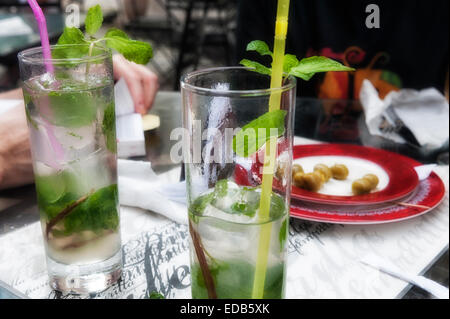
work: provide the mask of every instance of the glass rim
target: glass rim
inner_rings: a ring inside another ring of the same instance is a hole
[[[287,83],[282,86],[278,88],[257,89],[249,90],[226,90],[214,89],[196,86],[192,84],[188,83],[188,80],[200,75],[222,71],[231,71],[233,70],[242,71],[246,70],[255,74],[263,75],[262,74],[256,73],[253,68],[246,67],[242,66],[232,66],[230,67],[221,67],[209,68],[193,71],[185,74],[181,77],[180,81],[182,89],[190,91],[196,93],[211,94],[217,96],[249,96],[249,97],[270,95],[274,93],[280,93],[288,91],[296,87],[297,82],[295,77],[291,75],[287,75],[286,79],[288,79]]]
[[[46,63],[59,64],[70,62],[77,63],[84,63],[101,60],[110,57],[112,53],[111,49],[103,47],[95,46],[96,50],[97,49],[103,50],[101,54],[91,56],[87,56],[80,58],[44,58],[43,55],[36,57],[32,57],[33,54],[39,53],[43,53],[42,46],[26,49],[18,53],[18,58],[20,62],[24,63],[37,63],[42,64]],[[60,45],[50,45],[51,52],[54,48],[74,47],[89,46],[89,44],[66,44]]]

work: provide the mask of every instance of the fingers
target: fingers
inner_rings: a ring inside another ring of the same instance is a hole
[[[127,85],[134,104],[135,110],[136,112],[143,113],[145,109],[144,104],[144,92],[140,74],[136,70],[132,65],[132,63],[128,61],[120,55],[113,55],[114,74],[114,78],[117,80],[123,78]]]
[[[143,72],[142,76],[145,94],[144,95],[144,108],[145,108],[144,112],[147,113],[147,112],[152,106],[158,90],[159,89],[159,85],[157,76],[153,73],[144,67],[136,65],[141,68],[141,72]]]
[[[144,115],[150,109],[154,101],[156,95],[159,88],[158,79],[156,75],[144,66],[125,60],[122,56],[117,55],[113,57],[114,65],[114,77],[117,79],[121,77],[125,79],[135,106],[135,111]]]
[[[138,109],[136,108],[137,112],[144,114],[150,109],[153,103],[159,87],[158,80],[157,76],[152,72],[144,66],[133,63],[130,63],[130,67],[133,71],[140,79],[143,92],[143,107]]]
[[[130,92],[132,98],[134,103],[135,111],[142,114],[145,112],[144,99],[145,94],[144,91],[141,78],[139,74],[134,70],[130,68],[124,77]]]

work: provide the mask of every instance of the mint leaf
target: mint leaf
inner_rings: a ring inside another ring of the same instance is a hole
[[[94,122],[96,117],[97,101],[92,95],[92,93],[87,91],[83,92],[77,92],[73,91],[69,92],[57,91],[52,91],[48,93],[49,105],[52,112],[52,117],[48,119],[56,126],[62,126],[68,128],[76,128],[89,125]]]
[[[286,218],[283,222],[281,227],[280,230],[279,234],[280,250],[281,251],[283,250],[287,239],[288,231],[288,222],[287,224],[288,219]]]
[[[284,60],[283,70],[285,73],[289,73],[289,72],[292,68],[297,66],[300,63],[296,56],[291,54],[286,54]]]
[[[233,138],[233,147],[234,151],[238,156],[247,157],[253,154],[258,150],[273,136],[278,137],[284,134],[285,128],[285,119],[287,112],[283,110],[276,110],[264,114],[243,127]],[[259,129],[264,129],[266,133],[260,135]],[[272,135],[271,129],[276,129],[276,136]]]
[[[105,137],[105,141],[107,149],[112,153],[116,153],[117,151],[116,131],[115,126],[115,106],[114,102],[111,102],[106,108],[104,112],[103,122],[102,123],[102,130]]]
[[[85,39],[84,35],[79,29],[74,27],[70,28],[65,26],[63,33],[58,40],[57,45],[74,45],[73,47],[71,46],[57,47],[52,50],[52,57],[55,59],[60,59],[81,58],[88,54],[89,48],[88,43]]]
[[[123,31],[119,29],[115,28],[111,28],[106,32],[105,37],[105,38],[109,37],[113,37],[116,36],[121,37],[127,39],[129,39],[128,35]]]
[[[65,27],[63,33],[58,40],[57,44],[59,45],[76,44],[85,44],[86,42],[84,35],[78,28],[72,27]]]
[[[254,71],[258,73],[267,75],[271,75],[272,72],[270,68],[268,68],[261,64],[257,62],[252,61],[245,59],[244,59],[240,61],[240,63],[241,65],[254,69]]]
[[[165,297],[161,294],[155,291],[152,291],[149,295],[149,299],[165,299]]]
[[[209,270],[215,284],[217,294],[220,298],[227,299],[249,299],[252,295],[255,267],[250,261],[240,259],[238,260],[235,259],[227,262],[220,262],[208,265]],[[278,263],[269,268],[266,274],[265,283],[266,287],[263,298],[268,299],[281,299],[283,295],[283,287],[285,272],[284,263]],[[201,267],[198,262],[193,262],[191,266],[192,290],[192,297],[198,299],[208,299],[208,293]]]
[[[116,230],[119,224],[119,219],[117,210],[118,198],[117,183],[98,190],[94,193],[85,201],[74,209],[64,220],[65,235],[87,230],[93,231],[110,230]]]
[[[252,205],[248,203],[243,203],[236,202],[238,203],[234,203],[231,207],[231,211],[232,209],[233,213],[240,214],[250,217],[254,217],[256,214],[256,210],[259,206],[259,203],[257,203]]]
[[[102,25],[103,21],[103,16],[102,11],[100,5],[96,5],[90,8],[89,9],[85,20],[85,24],[86,32],[91,36],[95,35]]]
[[[196,199],[190,207],[190,209],[191,213],[195,215],[202,215],[205,208],[213,201],[215,197],[215,194],[216,193],[212,192],[201,196]]]
[[[268,45],[263,41],[259,40],[254,40],[248,44],[246,50],[249,51],[255,51],[259,53],[259,54],[263,56],[268,55],[273,56],[273,54],[270,50]]]
[[[116,35],[111,35],[105,38],[107,46],[116,50],[120,53],[127,59],[133,62],[140,64],[147,64],[153,55],[152,48],[148,43],[143,42],[129,39],[122,36]]]
[[[226,196],[228,192],[228,180],[224,179],[219,181],[218,181],[215,186],[215,191],[217,195],[221,198]]]
[[[354,69],[343,65],[337,61],[321,56],[315,56],[303,59],[298,63],[298,65],[290,69],[289,74],[299,77],[307,81],[314,75],[319,72],[338,71],[353,71]]]

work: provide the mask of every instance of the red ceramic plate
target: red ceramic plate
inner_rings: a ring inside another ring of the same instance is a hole
[[[407,200],[402,200],[402,202],[414,205],[420,205],[425,207],[409,207],[398,205],[359,206],[337,206],[323,205],[307,202],[303,202],[292,200],[291,205],[291,216],[297,218],[318,222],[334,223],[339,224],[353,224],[357,225],[378,224],[402,221],[422,215],[437,207],[442,201],[445,195],[445,187],[441,179],[433,172],[427,179],[420,182],[417,188]],[[416,166],[421,164],[416,162]]]
[[[379,169],[385,176],[386,185],[382,186],[380,190],[369,194],[354,196],[340,196],[316,193],[292,186],[292,198],[298,200],[316,203],[332,205],[372,205],[384,203],[404,198],[413,192],[419,184],[419,180],[417,174],[414,169],[414,161],[401,155],[383,150],[373,148],[354,145],[332,144],[318,144],[316,145],[304,145],[294,146],[293,155],[294,162],[312,157],[331,158],[342,158],[342,164],[346,164],[345,159],[349,161],[359,161],[362,163],[368,163],[374,167]],[[353,170],[350,165],[349,170]],[[364,173],[360,173],[362,178]],[[350,186],[345,186],[351,190]]]

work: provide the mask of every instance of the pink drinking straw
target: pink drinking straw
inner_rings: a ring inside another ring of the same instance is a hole
[[[38,25],[39,30],[40,34],[42,48],[44,61],[47,72],[52,73],[54,72],[54,68],[50,61],[51,61],[51,53],[48,35],[46,20],[41,8],[38,4],[36,0],[27,0],[32,10]]]
[[[44,63],[47,73],[54,73],[54,68],[51,62],[51,52],[48,35],[46,20],[41,8],[38,4],[36,0],[27,0],[30,6],[37,22],[40,33]],[[50,160],[48,164],[56,169],[60,169],[59,161],[64,160],[64,151],[61,145],[57,139],[54,133],[52,125],[45,119],[43,119],[45,128],[51,145],[55,153],[56,161],[50,156]]]

